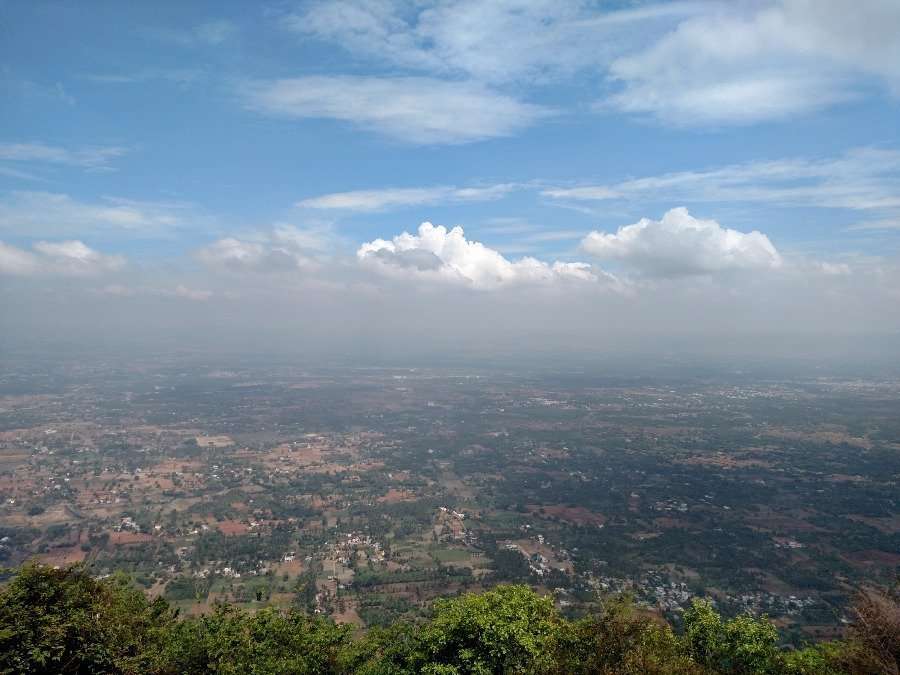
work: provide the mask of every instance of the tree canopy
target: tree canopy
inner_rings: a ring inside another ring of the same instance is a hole
[[[468,594],[435,602],[431,615],[420,623],[397,623],[355,636],[351,628],[296,608],[288,611],[268,608],[251,613],[226,604],[217,605],[209,615],[182,618],[164,599],[149,600],[124,575],[98,580],[78,566],[62,570],[31,563],[20,568],[0,593],[0,673],[145,673],[163,675],[186,673],[253,674],[361,674],[375,675],[425,673],[434,675],[543,674],[551,675],[600,673],[705,675],[757,673],[820,674],[900,673],[900,612],[895,598],[868,592],[857,606],[857,620],[845,641],[817,645],[796,651],[780,650],[777,628],[765,617],[743,616],[725,620],[708,601],[697,600],[684,616],[684,633],[677,634],[661,620],[636,611],[623,599],[608,600],[600,613],[573,621],[562,617],[549,597],[542,597],[526,586],[505,585],[477,594]]]

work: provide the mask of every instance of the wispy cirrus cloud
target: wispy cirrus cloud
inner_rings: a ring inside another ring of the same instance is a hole
[[[900,212],[893,217],[866,221],[855,223],[845,228],[850,231],[875,231],[900,230]]]
[[[596,108],[650,116],[670,124],[699,126],[752,123],[787,118],[870,95],[876,88],[900,95],[900,8],[892,0],[862,0],[851,8],[845,3],[816,3],[809,0],[771,0],[753,3],[695,2],[649,2],[619,9],[580,0],[547,0],[487,3],[469,0],[411,2],[389,1],[326,0],[304,4],[304,9],[281,16],[281,25],[298,35],[331,43],[355,56],[430,75],[497,84],[559,81],[587,71],[606,77],[608,91]]]
[[[426,145],[469,143],[513,134],[552,114],[550,108],[520,101],[478,83],[451,81],[419,77],[314,76],[288,79],[249,81],[239,87],[239,94],[248,109],[266,115],[291,119],[314,118],[334,119],[385,135],[403,143]]]
[[[602,66],[649,31],[654,22],[665,22],[699,11],[699,3],[675,2],[612,10],[579,0],[535,0],[528,2],[481,2],[477,0],[461,0],[453,2],[368,2],[349,0],[326,0],[309,4],[301,11],[288,13],[281,18],[282,25],[288,30],[306,38],[314,38],[334,44],[356,55],[417,71],[494,83],[568,76],[580,70]]]
[[[708,4],[708,11],[680,22],[673,30],[647,46],[619,56],[610,66],[609,77],[622,87],[600,105],[626,112],[650,115],[665,122],[680,125],[741,124],[785,118],[831,106],[863,96],[874,84],[896,95],[900,94],[900,5],[889,0],[863,0],[854,4],[805,0],[786,0],[760,3]]]
[[[80,201],[66,194],[41,191],[14,191],[0,196],[0,233],[32,237],[79,236],[100,232],[115,234],[137,234],[155,236],[163,235],[182,225],[192,212],[187,204],[140,201],[111,197],[107,197],[91,202]]]
[[[206,71],[199,68],[146,68],[128,72],[96,72],[83,74],[82,79],[98,84],[116,85],[139,84],[154,81],[168,82],[186,88],[200,80],[206,76]]]
[[[698,3],[675,2],[612,10],[578,0],[548,0],[483,3],[476,0],[435,2],[324,0],[281,15],[280,24],[291,33],[333,44],[352,55],[387,65],[418,77],[362,78],[343,76],[273,82],[265,96],[258,88],[252,97],[255,109],[297,117],[325,117],[344,120],[399,140],[419,144],[463,143],[513,135],[555,113],[546,107],[510,95],[503,85],[544,83],[570,77],[586,70],[602,70],[624,50],[645,40],[647,35],[660,35],[672,20],[700,11]]]
[[[148,35],[159,40],[184,47],[209,46],[218,46],[228,41],[237,35],[239,31],[238,25],[232,21],[225,19],[212,19],[191,27],[182,29],[170,28],[154,28],[143,31]]]
[[[304,208],[366,212],[387,210],[397,208],[459,202],[477,202],[501,199],[521,186],[513,183],[504,183],[495,185],[471,187],[439,186],[419,188],[393,188],[332,193],[309,198],[297,202],[296,206]]]
[[[0,176],[3,176],[20,180],[31,181],[43,181],[44,179],[33,173],[22,171],[8,167],[0,166]]]
[[[859,210],[888,210],[900,208],[900,151],[871,148],[851,150],[842,156],[823,159],[784,159],[736,164],[707,170],[678,172],[627,180],[618,183],[546,188],[540,194],[551,199],[586,202],[597,201],[642,199],[652,197],[669,201],[740,202],[762,202],[784,206],[809,206]]]
[[[0,143],[0,160],[27,163],[43,163],[79,167],[87,169],[97,169],[108,170],[112,161],[127,154],[128,148],[120,146],[90,146],[71,148],[39,142],[26,142],[24,143]]]

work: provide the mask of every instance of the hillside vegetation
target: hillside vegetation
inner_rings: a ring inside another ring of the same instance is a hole
[[[609,601],[601,614],[577,620],[563,619],[550,600],[523,586],[507,586],[436,602],[429,619],[417,624],[399,623],[355,636],[351,627],[298,611],[266,609],[251,614],[228,605],[217,606],[213,613],[197,618],[182,618],[164,599],[149,600],[124,577],[96,580],[80,568],[57,569],[33,564],[21,567],[0,594],[0,673],[180,673],[265,674],[276,673],[453,674],[525,673],[558,674],[599,673],[650,674],[777,673],[807,674],[900,673],[900,613],[896,599],[871,593],[861,596],[856,608],[857,619],[846,640],[793,651],[780,650],[778,631],[768,619],[744,616],[726,621],[706,602],[697,600],[685,614],[683,635],[674,633],[668,625],[633,612],[625,601]]]

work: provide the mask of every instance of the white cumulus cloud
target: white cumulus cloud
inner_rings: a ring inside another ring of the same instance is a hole
[[[458,144],[511,135],[552,113],[548,108],[523,102],[474,82],[448,81],[422,77],[311,76],[289,79],[249,82],[240,91],[248,108],[267,115],[291,118],[328,118],[347,122],[391,137],[402,142],[417,144]]]
[[[451,229],[425,222],[420,225],[416,235],[405,232],[389,240],[379,239],[362,244],[357,252],[357,257],[386,275],[400,278],[429,279],[466,284],[476,288],[491,288],[520,283],[548,283],[566,281],[593,282],[612,279],[601,272],[595,272],[590,264],[579,262],[556,262],[549,264],[532,257],[524,257],[513,261],[479,242],[466,239],[463,228],[458,226]]]
[[[651,276],[671,277],[713,273],[737,270],[755,270],[776,268],[782,264],[781,256],[767,236],[756,230],[746,233],[723,227],[715,221],[693,218],[685,207],[668,210],[661,220],[643,219],[636,223],[618,228],[617,233],[591,232],[582,240],[582,249],[601,260],[619,261],[641,273]]]

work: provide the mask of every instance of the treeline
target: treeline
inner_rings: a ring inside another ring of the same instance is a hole
[[[862,595],[856,608],[856,620],[846,640],[790,651],[780,650],[778,631],[768,619],[744,616],[726,621],[707,602],[698,601],[684,614],[684,633],[676,634],[664,623],[634,611],[624,600],[609,601],[601,613],[577,620],[564,620],[550,600],[523,586],[500,586],[486,592],[437,601],[429,617],[418,623],[396,623],[355,636],[352,628],[296,609],[287,612],[269,608],[251,614],[229,605],[218,605],[210,615],[184,619],[164,599],[149,600],[124,576],[97,581],[78,566],[61,570],[31,563],[19,569],[0,594],[0,673],[115,673],[171,675],[185,673],[264,674],[364,674],[375,675],[429,673],[433,675],[527,673],[552,675],[597,673],[698,675],[768,673],[853,675],[900,672],[900,606],[894,597],[870,593]]]

